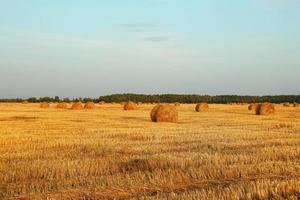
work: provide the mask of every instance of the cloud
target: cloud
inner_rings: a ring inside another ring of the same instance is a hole
[[[170,40],[172,38],[169,36],[153,36],[151,37],[145,37],[141,40],[147,41],[154,42],[162,42]]]
[[[62,67],[69,70],[71,68],[81,68],[81,66],[89,66],[94,67],[100,66],[109,68],[123,66],[146,66],[145,63],[156,62],[156,66],[169,66],[165,63],[173,63],[175,58],[185,57],[185,51],[181,48],[172,48],[166,45],[156,46],[150,46],[152,44],[140,42],[142,40],[153,42],[161,42],[171,39],[167,34],[148,34],[137,37],[137,40],[131,41],[99,40],[95,40],[67,35],[59,35],[40,32],[35,32],[19,29],[0,29],[0,43],[3,44],[0,48],[0,54],[4,56],[0,62],[0,66],[8,65],[17,67],[22,66],[42,66],[54,68],[58,68]],[[168,55],[166,59],[165,55],[167,51]],[[1,67],[0,69],[0,80],[1,78]],[[181,62],[178,59],[177,63]],[[117,57],[119,59],[112,59]]]
[[[122,24],[120,25],[122,29],[130,32],[143,32],[151,30],[156,28],[156,25],[151,23],[129,23],[125,24]]]
[[[171,39],[171,37],[167,35],[160,31],[157,25],[152,23],[128,23],[124,24],[121,24],[122,29],[128,32],[133,32],[140,33],[136,36],[142,39],[141,40],[152,42],[162,42],[167,41]]]

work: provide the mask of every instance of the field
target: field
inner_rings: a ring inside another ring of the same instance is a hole
[[[111,104],[99,105],[93,110],[58,110],[53,103],[49,109],[41,109],[38,104],[1,104],[0,106],[0,199],[160,199],[300,199],[300,108],[286,107],[276,105],[276,114],[268,116],[257,116],[247,109],[247,105],[210,105],[210,110],[202,113],[194,112],[194,105],[179,105],[179,124],[161,123],[152,123],[149,116],[150,110],[154,105],[146,104],[139,106],[139,110],[123,111],[120,104]]]

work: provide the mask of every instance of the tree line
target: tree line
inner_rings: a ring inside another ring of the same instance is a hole
[[[72,99],[68,98],[64,98],[62,99],[57,96],[53,97],[43,97],[39,98],[33,97],[26,99],[19,98],[13,99],[0,99],[0,102],[20,102],[27,101],[31,103],[48,102],[72,102],[76,101],[87,102],[92,101],[96,103],[100,102],[113,103],[113,102],[118,103],[129,101],[139,102],[146,103],[176,103],[174,102],[183,103],[196,103],[203,102],[220,104],[233,103],[255,103],[264,102],[279,103],[288,102],[293,103],[295,102],[300,103],[300,95],[286,95],[264,96],[251,96],[229,95],[218,95],[214,96],[206,95],[193,95],[171,94],[156,94],[152,95],[138,94],[133,94],[129,93],[127,94],[117,94],[102,96],[98,98],[76,98]]]

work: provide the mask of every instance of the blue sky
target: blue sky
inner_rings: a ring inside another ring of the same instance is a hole
[[[0,0],[0,98],[13,97],[47,96],[76,97],[80,96],[93,97],[114,93],[171,93],[216,94],[246,94],[250,95],[281,94],[300,94],[300,0],[294,0],[166,0],[28,0],[24,1],[12,0]]]

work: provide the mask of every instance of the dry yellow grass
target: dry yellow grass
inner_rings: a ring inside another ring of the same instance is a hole
[[[194,111],[194,105],[181,105],[179,112],[179,124],[163,123],[151,123],[149,113],[154,105],[144,104],[137,110],[130,112],[123,112],[118,104],[105,104],[96,110],[79,110],[41,109],[35,104],[0,104],[0,199],[139,199],[279,199],[298,199],[300,190],[300,108],[290,109],[279,105],[274,115],[266,116],[257,116],[247,110],[247,105],[210,105],[210,111],[200,115]]]

